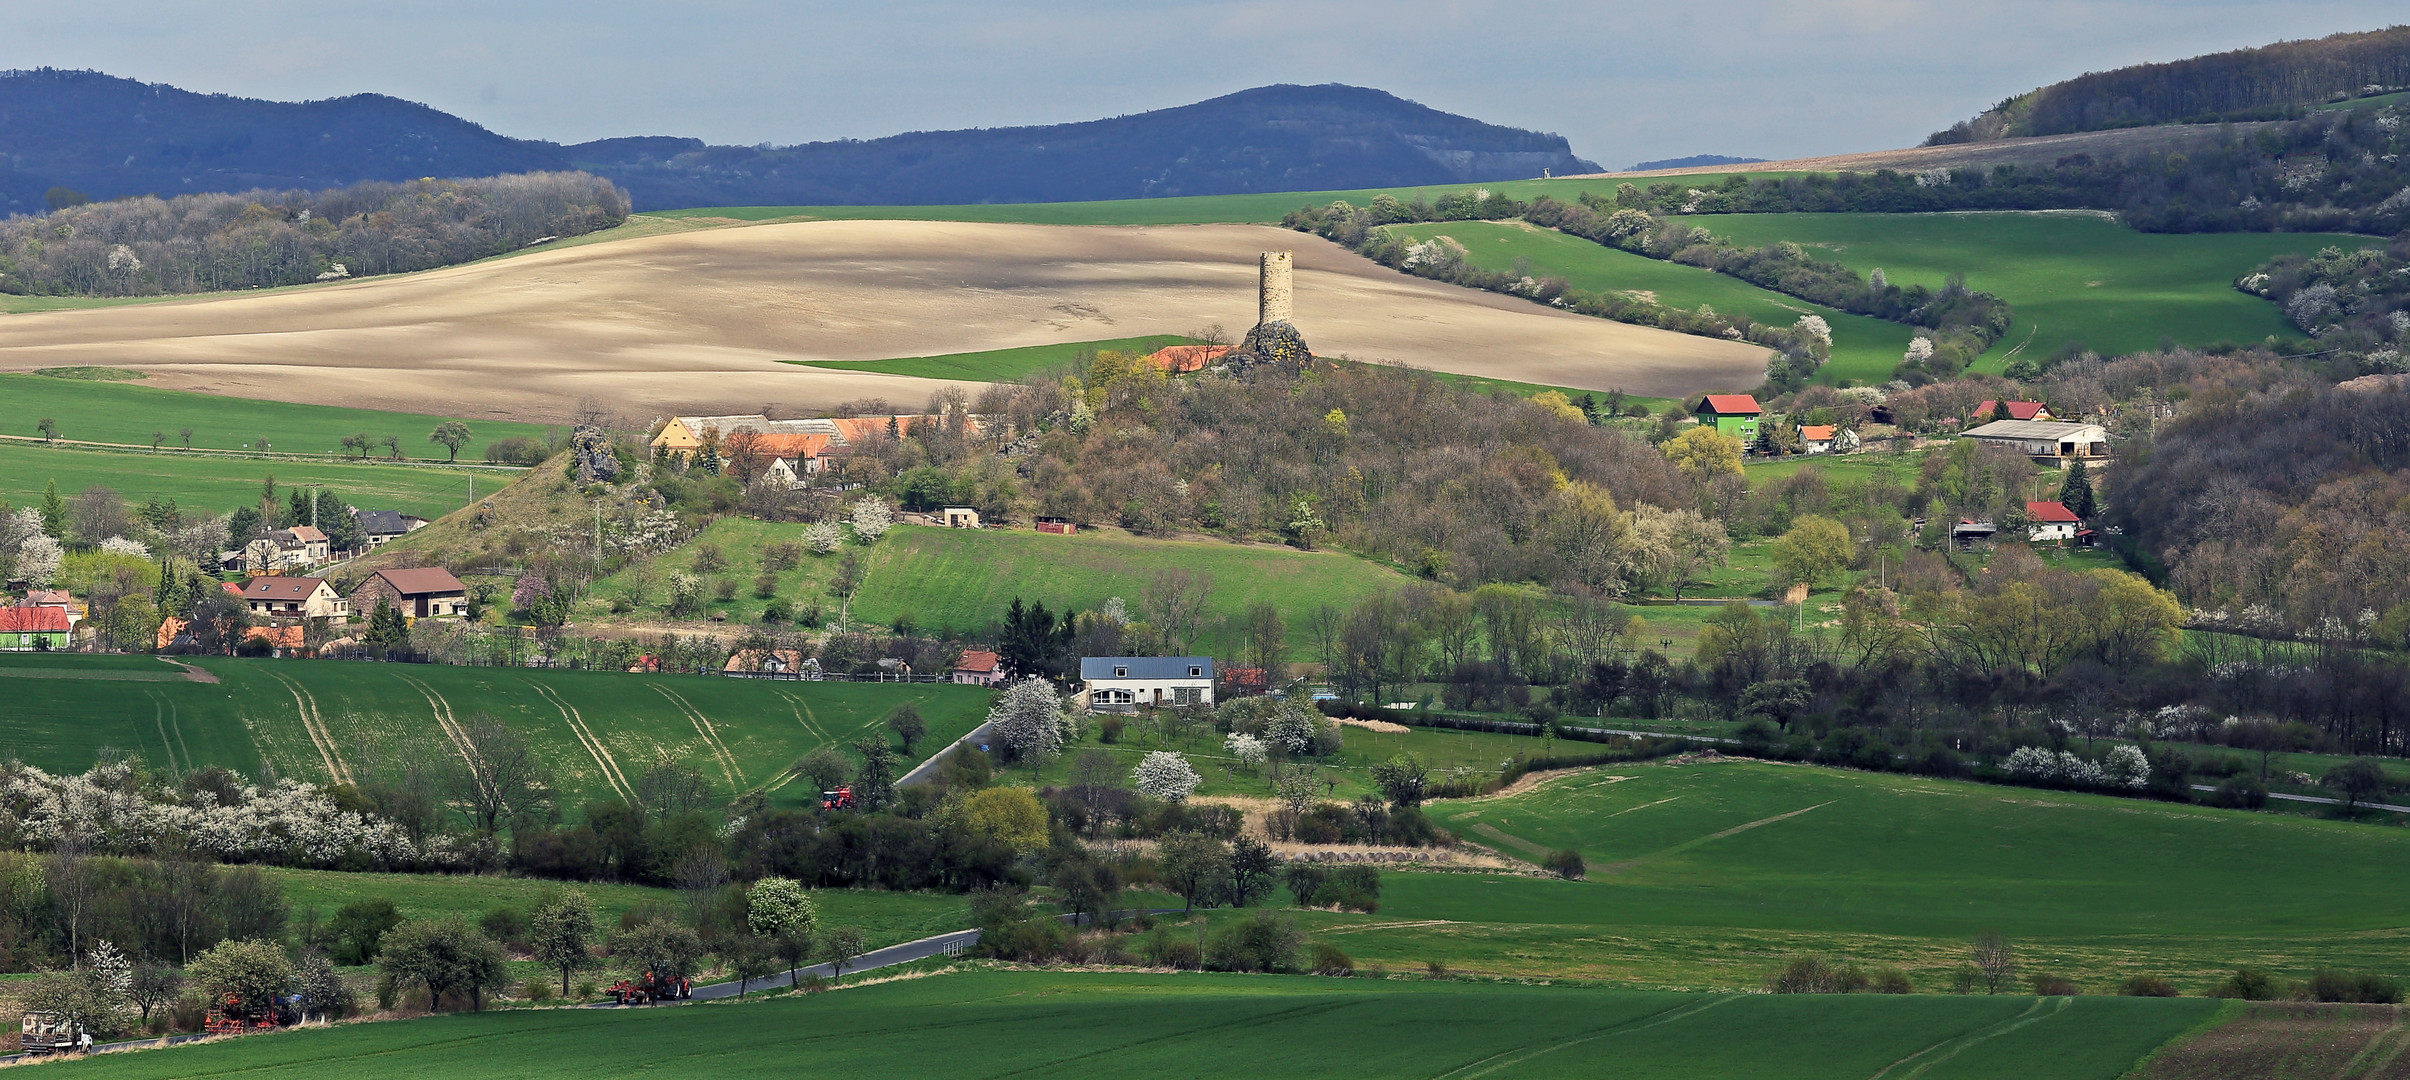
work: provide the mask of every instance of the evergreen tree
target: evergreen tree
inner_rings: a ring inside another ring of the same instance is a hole
[[[55,479],[51,478],[47,484],[44,492],[41,514],[44,532],[55,539],[64,536],[64,502]]]
[[[2080,460],[2072,464],[2062,485],[2059,500],[2070,512],[2082,519],[2091,519],[2097,512],[2097,503],[2086,465]]]
[[[391,605],[387,598],[380,597],[363,640],[368,645],[389,651],[407,646],[409,641],[407,625],[399,609]]]

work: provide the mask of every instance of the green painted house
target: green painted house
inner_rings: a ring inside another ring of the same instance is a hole
[[[63,650],[70,645],[71,623],[65,609],[53,606],[0,606],[0,651],[22,651],[46,649]]]
[[[1739,439],[1745,444],[1755,443],[1758,438],[1762,409],[1750,394],[1709,394],[1704,397],[1695,415],[1700,424],[1713,427],[1721,433]]]

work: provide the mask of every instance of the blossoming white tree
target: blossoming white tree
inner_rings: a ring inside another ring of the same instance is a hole
[[[1906,361],[1912,363],[1921,363],[1931,360],[1934,355],[1934,345],[1928,337],[1918,336],[1912,339],[1904,355]]]
[[[149,558],[150,554],[148,546],[140,542],[120,536],[112,536],[102,541],[98,546],[101,551],[114,554],[130,555],[139,558]]]
[[[37,533],[22,542],[19,546],[15,574],[35,586],[47,586],[55,581],[60,571],[64,552],[58,541],[44,534]]]
[[[1151,797],[1168,802],[1183,802],[1191,795],[1202,779],[1179,753],[1171,751],[1153,751],[1146,754],[1134,771],[1133,782],[1139,791]]]
[[[1252,735],[1234,732],[1225,738],[1225,748],[1243,764],[1251,768],[1260,768],[1268,759],[1268,748],[1262,740]]]
[[[883,499],[876,497],[867,497],[853,504],[850,515],[850,522],[856,534],[866,543],[875,543],[894,523],[893,511]]]
[[[1050,759],[1059,754],[1065,733],[1060,700],[1052,685],[1042,677],[1030,676],[1007,687],[1001,702],[991,709],[988,718],[999,741],[1011,749],[1016,757],[1034,762]]]
[[[804,526],[801,535],[801,539],[806,548],[816,554],[825,555],[836,551],[843,545],[843,530],[836,522],[819,522]]]
[[[1799,317],[1795,324],[1795,329],[1813,338],[1829,349],[1832,344],[1832,333],[1828,321],[1820,316],[1811,314]]]

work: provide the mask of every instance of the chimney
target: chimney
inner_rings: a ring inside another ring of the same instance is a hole
[[[1292,269],[1293,253],[1289,251],[1263,252],[1260,257],[1259,323],[1286,323],[1292,321]]]

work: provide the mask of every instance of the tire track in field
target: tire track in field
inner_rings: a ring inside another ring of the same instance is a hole
[[[684,713],[714,754],[732,788],[740,789],[744,782],[742,771],[737,767],[733,754],[718,738],[716,729],[706,717],[684,697],[664,687],[656,685],[652,688],[669,700]]]
[[[573,734],[594,760],[607,784],[632,807],[642,807],[614,757],[598,737],[582,719],[582,715],[551,687],[532,680],[521,680],[558,709]]]
[[[333,780],[340,783],[353,783],[355,779],[348,765],[339,753],[338,745],[317,707],[314,697],[298,681],[280,673],[269,671],[268,675],[285,686],[293,696],[304,727]]]
[[[1339,1001],[1303,1005],[1254,1016],[1248,1016],[1206,1024],[1196,1028],[1171,1032],[1069,1055],[1065,1057],[991,1075],[990,1080],[997,1080],[1041,1072],[1078,1074],[1079,1070],[1063,1068],[1079,1062],[1121,1054],[1163,1043],[1191,1041],[1219,1034],[1233,1034],[1243,1029],[1312,1018],[1342,1009],[1360,1007],[1369,1003],[1361,1001]]]
[[[1542,1056],[1597,1040],[1687,1020],[1700,1013],[1741,998],[1740,994],[1724,994],[1702,1003],[1686,1003],[1618,1023],[1541,1047],[1528,1047],[1502,1052],[1439,1075],[1434,1080],[1453,1078],[1472,1080]]]
[[[176,749],[181,751],[185,763],[185,767],[188,771],[196,766],[188,745],[185,741],[181,727],[178,707],[173,700],[162,695],[168,709],[168,725],[175,737]]]
[[[1905,1064],[1947,1050],[1898,1075],[1898,1080],[1913,1080],[1978,1043],[2007,1034],[2023,1027],[2055,1017],[2073,1004],[2073,997],[2037,998],[2029,1008],[2016,1016],[1973,1032],[1951,1037],[1892,1063],[1874,1075],[1870,1080],[1884,1080]]]
[[[452,716],[448,702],[428,684],[408,676],[396,673],[395,677],[420,692],[430,706],[432,714],[439,727],[450,741],[481,787],[487,784],[486,771],[465,731]]]
[[[1681,853],[1701,845],[1795,817],[1832,804],[1834,800],[1749,822],[1709,835],[1692,839],[1665,849],[1612,864],[1604,868],[1611,873],[1616,873],[1643,862]]]
[[[169,738],[166,722],[166,710],[164,700],[146,689],[145,696],[154,700],[154,716],[155,726],[162,740],[163,748],[166,752],[168,767],[171,774],[179,775],[186,770],[178,767],[176,759],[176,746]]]
[[[824,744],[833,744],[835,740],[827,732],[816,725],[816,718],[809,706],[798,698],[774,687],[772,692],[789,701],[799,723],[816,738]]]

